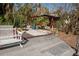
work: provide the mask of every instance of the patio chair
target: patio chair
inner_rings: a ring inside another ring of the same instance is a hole
[[[18,45],[20,45],[20,47],[23,47],[21,43],[22,43],[21,36],[22,35],[18,35],[18,32],[16,35],[16,28],[9,28],[5,29],[7,28],[3,29],[0,28],[0,49],[6,48]],[[19,37],[19,38],[18,39],[18,37]]]

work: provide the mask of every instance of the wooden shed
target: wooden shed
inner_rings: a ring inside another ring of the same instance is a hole
[[[60,17],[51,15],[41,15],[39,16],[32,16],[32,18],[43,17],[47,17],[49,21],[48,27],[49,25],[51,29],[53,26],[55,29],[56,25],[56,21],[60,19]]]

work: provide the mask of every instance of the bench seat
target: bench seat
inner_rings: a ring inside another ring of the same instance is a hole
[[[11,47],[9,46],[20,45],[22,41],[23,40],[16,39],[12,38],[14,39],[6,39],[0,40],[0,48]]]

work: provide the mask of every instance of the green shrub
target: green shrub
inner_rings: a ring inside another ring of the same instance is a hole
[[[35,24],[37,27],[42,28],[44,29],[45,27],[45,25],[46,27],[49,22],[49,20],[47,18],[43,17],[39,17],[37,18],[32,20],[32,24]]]
[[[56,26],[58,30],[62,30],[63,22],[64,24],[63,20],[59,19],[60,20],[56,21]]]
[[[49,22],[50,21],[46,18],[42,17],[37,17],[39,18],[33,19],[34,20],[31,22],[36,24],[40,22],[40,23],[44,22],[48,24]]]
[[[0,16],[0,24],[4,24],[5,23],[5,19],[4,16]]]

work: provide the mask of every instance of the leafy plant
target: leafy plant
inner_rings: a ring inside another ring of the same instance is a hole
[[[3,15],[1,16],[0,17],[0,24],[4,24],[5,23],[5,19]]]
[[[44,27],[47,26],[48,22],[49,24],[49,20],[47,18],[43,17],[39,17],[35,19],[31,22],[34,24],[35,24],[40,27]]]

